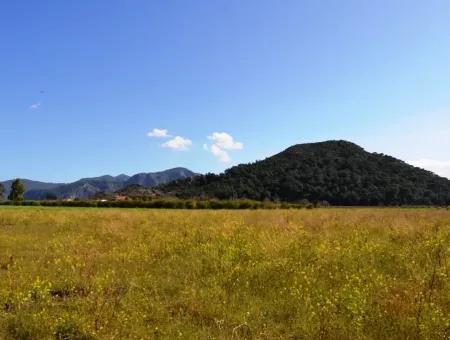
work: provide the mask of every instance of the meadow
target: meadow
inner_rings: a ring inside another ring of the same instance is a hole
[[[0,206],[0,339],[450,339],[450,211],[445,209],[359,208],[332,208],[289,210],[177,210],[20,207]]]

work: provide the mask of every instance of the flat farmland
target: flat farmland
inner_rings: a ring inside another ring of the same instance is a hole
[[[450,211],[445,209],[359,208],[334,208],[302,210],[159,210],[79,208],[0,207],[0,339],[345,339],[382,339],[386,338],[433,339],[450,339]]]

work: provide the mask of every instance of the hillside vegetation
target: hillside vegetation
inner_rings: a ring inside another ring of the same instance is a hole
[[[221,199],[240,198],[263,200],[299,201],[305,199],[312,202],[327,201],[333,205],[450,205],[450,180],[438,176],[428,171],[414,167],[402,161],[386,155],[367,152],[355,144],[345,141],[328,141],[326,142],[303,144],[293,146],[278,154],[259,162],[235,166],[218,175],[208,174],[170,183],[159,188],[167,193],[182,197],[216,197]]]
[[[319,339],[447,339],[450,334],[450,211],[443,209],[389,209],[371,208],[257,211],[167,210],[137,210],[65,208],[0,207],[0,339]]]

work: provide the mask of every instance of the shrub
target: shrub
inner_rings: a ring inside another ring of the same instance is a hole
[[[70,321],[67,321],[63,323],[58,325],[55,332],[55,339],[60,340],[91,340],[95,339],[91,336],[84,334],[75,323]]]
[[[304,200],[297,204],[293,203],[264,201],[258,201],[242,199],[234,200],[220,200],[216,199],[208,200],[186,200],[171,198],[159,198],[161,199],[137,200],[112,201],[77,200],[71,201],[54,200],[32,201],[0,201],[0,205],[36,206],[53,207],[74,207],[127,208],[184,209],[250,209],[277,209],[306,208],[311,209],[315,206],[308,201]],[[328,206],[326,201],[315,204],[318,206]]]

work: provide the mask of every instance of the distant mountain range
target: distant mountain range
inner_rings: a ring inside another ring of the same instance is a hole
[[[175,181],[158,187],[159,191],[167,195],[172,195],[185,198],[192,197],[217,198],[223,199],[246,198],[260,200],[298,201],[306,199],[312,202],[327,201],[334,205],[397,205],[401,204],[416,205],[450,205],[450,180],[439,176],[429,171],[415,167],[393,157],[377,153],[370,153],[354,143],[340,140],[295,145],[267,159],[249,164],[243,164],[230,168],[220,175],[208,174]]]
[[[114,176],[107,175],[99,177],[81,179],[72,183],[49,183],[41,182],[25,179],[21,179],[25,186],[26,190],[24,197],[31,200],[40,200],[50,198],[66,199],[67,198],[87,198],[101,192],[110,193],[120,190],[132,185],[137,185],[145,187],[152,187],[167,183],[171,181],[188,178],[197,175],[197,174],[185,168],[179,167],[163,171],[150,173],[141,173],[131,176],[124,175]],[[8,195],[12,180],[2,182]]]

